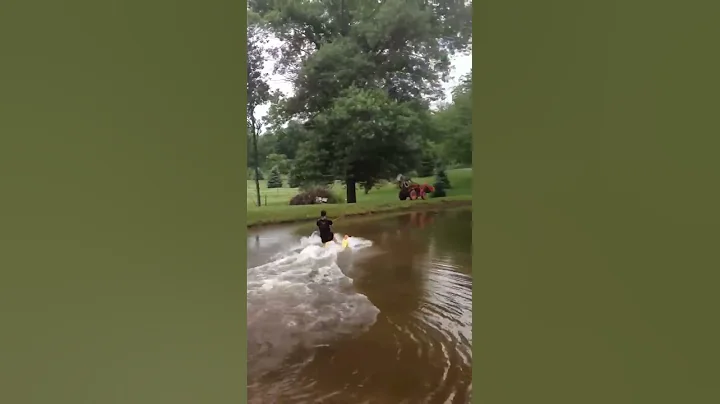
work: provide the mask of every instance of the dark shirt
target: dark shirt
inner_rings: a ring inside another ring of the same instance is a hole
[[[332,220],[320,218],[317,222],[317,224],[320,234],[324,234],[326,235],[331,233],[331,227],[333,224]]]

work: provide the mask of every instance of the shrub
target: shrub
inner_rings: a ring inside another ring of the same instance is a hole
[[[452,188],[448,177],[445,171],[445,167],[443,163],[438,163],[436,167],[436,172],[435,170],[436,175],[435,180],[436,184],[441,183],[443,187],[443,189],[450,189]]]
[[[307,205],[316,204],[317,198],[327,198],[327,204],[333,204],[342,203],[343,199],[326,187],[317,186],[302,191],[293,197],[290,201],[289,205]]]
[[[436,182],[434,185],[434,189],[431,195],[433,198],[438,197],[444,197],[447,195],[445,189],[444,184],[441,182]]]
[[[271,170],[270,176],[267,183],[267,187],[270,188],[281,188],[282,186],[282,180],[280,172],[277,166],[273,166]]]

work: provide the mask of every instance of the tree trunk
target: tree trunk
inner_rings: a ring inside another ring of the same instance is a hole
[[[259,167],[258,144],[258,132],[256,123],[254,117],[251,117],[252,127],[252,133],[254,153],[254,158],[255,180],[256,188],[257,206],[260,207],[261,205],[261,200],[259,180]]]
[[[353,179],[346,179],[347,193],[347,203],[356,203],[356,181]]]

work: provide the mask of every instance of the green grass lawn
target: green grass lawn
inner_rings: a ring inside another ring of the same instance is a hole
[[[247,225],[252,226],[264,224],[279,223],[313,219],[317,217],[321,208],[328,210],[328,216],[332,218],[362,214],[426,208],[441,205],[454,205],[470,203],[471,198],[472,168],[450,170],[446,172],[450,181],[452,188],[447,190],[447,197],[441,198],[430,198],[426,200],[402,201],[398,199],[398,188],[393,182],[374,189],[367,194],[359,188],[357,192],[357,204],[336,204],[293,206],[289,206],[290,199],[298,193],[298,188],[284,188],[267,189],[267,181],[260,181],[260,189],[262,206],[256,206],[256,194],[255,183],[252,179],[247,181]],[[333,190],[345,198],[345,188],[338,182],[333,186]],[[433,176],[424,178],[412,178],[415,182],[432,184],[434,180]]]

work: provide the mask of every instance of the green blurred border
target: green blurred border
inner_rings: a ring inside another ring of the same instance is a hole
[[[497,404],[512,403],[720,403],[717,307],[719,217],[717,107],[719,60],[717,56],[718,4],[713,2],[567,1],[480,2],[475,19],[475,43],[474,187],[474,389],[476,402]]]
[[[0,8],[0,264],[0,394],[4,403],[181,404],[246,402],[246,238],[245,46],[246,5],[240,2],[126,1],[103,2],[74,0],[33,2],[6,0]]]

